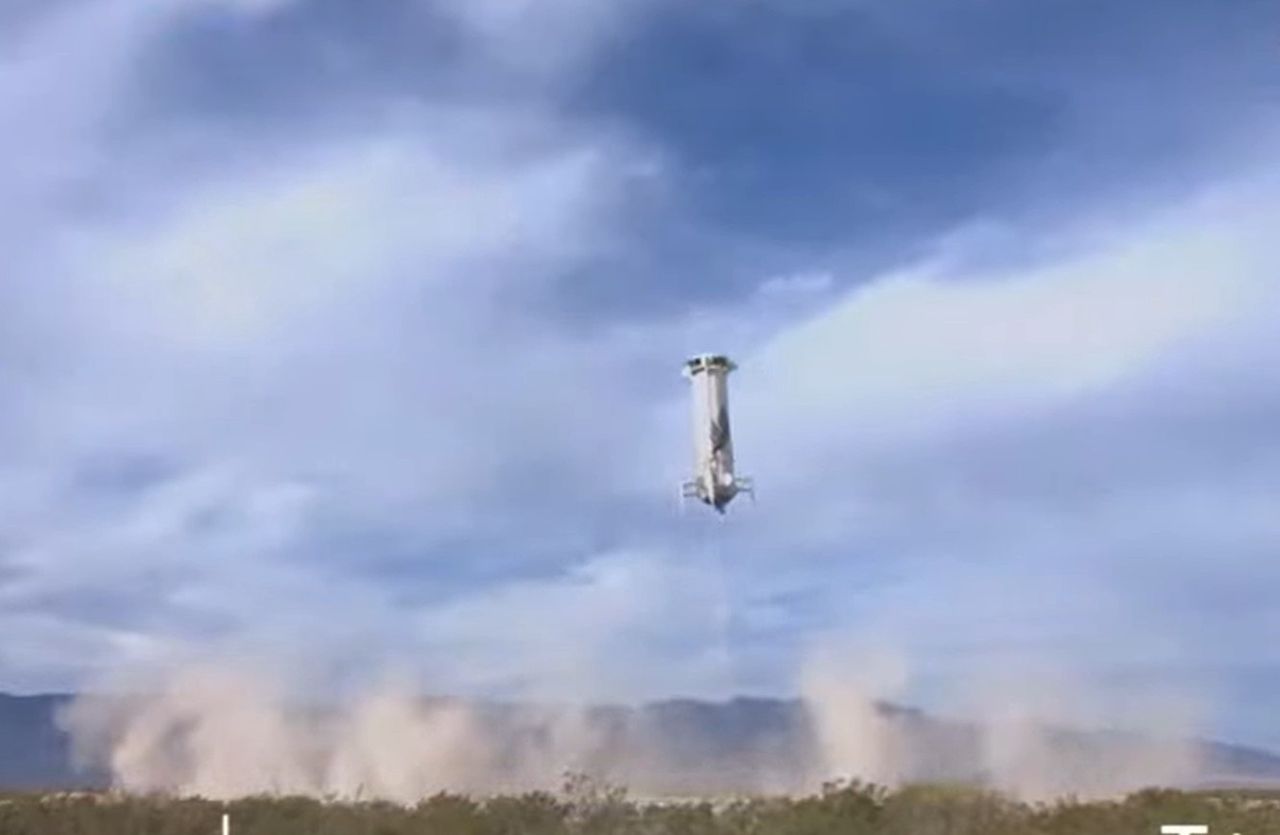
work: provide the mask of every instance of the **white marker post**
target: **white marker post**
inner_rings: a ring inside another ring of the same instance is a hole
[[[222,816],[222,835],[230,835],[230,820],[229,813],[224,812]]]

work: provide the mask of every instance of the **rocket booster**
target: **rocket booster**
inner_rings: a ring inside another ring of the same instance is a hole
[[[747,492],[754,497],[752,481],[735,475],[733,445],[729,417],[727,375],[737,368],[728,357],[721,355],[701,355],[685,362],[684,374],[691,382],[693,406],[692,410],[695,454],[693,479],[682,484],[682,498],[696,498],[723,513],[726,505],[740,492]]]

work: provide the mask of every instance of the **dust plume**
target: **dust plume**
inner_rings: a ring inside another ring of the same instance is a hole
[[[1198,707],[1193,701],[1131,688],[1122,698],[1089,680],[1088,676],[1064,667],[1047,668],[1042,664],[1025,663],[980,676],[969,694],[970,710],[982,727],[981,757],[991,782],[1006,792],[1030,799],[1045,799],[1069,794],[1084,797],[1106,797],[1151,786],[1187,785],[1199,779],[1203,769],[1193,737],[1202,725]],[[1067,733],[1066,728],[1101,728],[1118,723],[1122,730]]]
[[[555,765],[570,765],[576,753],[593,748],[590,734],[572,709],[542,710],[513,722],[510,717],[486,717],[482,708],[451,701],[421,699],[406,682],[391,682],[372,688],[343,705],[302,708],[263,672],[220,665],[199,665],[176,670],[169,676],[116,694],[81,696],[60,716],[79,766],[108,772],[113,788],[133,792],[154,792],[222,798],[268,793],[412,801],[443,790],[482,792],[553,787],[562,773]]]
[[[812,714],[822,770],[829,775],[845,775],[884,785],[895,785],[909,780],[912,770],[903,727],[887,716],[881,706],[883,701],[897,697],[907,682],[905,662],[900,655],[884,651],[829,647],[821,650],[807,664],[802,677],[802,692]]]
[[[1131,691],[1120,701],[1085,675],[1039,665],[1008,663],[999,669],[969,671],[960,703],[966,706],[964,721],[947,721],[890,705],[906,691],[909,679],[905,655],[880,650],[825,650],[813,653],[804,678],[804,697],[812,713],[824,769],[829,775],[858,778],[890,786],[936,781],[978,783],[1023,800],[1043,800],[1065,796],[1104,798],[1154,786],[1186,786],[1204,778],[1206,768],[1194,737],[1201,724],[1195,702]],[[1081,730],[1106,727],[1119,719],[1122,730]]]
[[[724,704],[674,700],[633,707],[538,703],[511,704],[424,698],[412,680],[387,680],[337,704],[309,704],[264,670],[226,664],[194,664],[76,699],[59,717],[81,766],[109,776],[112,787],[122,791],[230,798],[258,794],[291,794],[410,803],[443,790],[479,794],[558,789],[567,773],[579,773],[647,796],[809,793],[833,778],[854,778],[887,786],[943,781],[984,785],[1023,799],[1110,796],[1149,786],[1189,785],[1202,775],[1198,744],[1189,740],[1198,725],[1192,705],[1135,697],[1118,706],[1084,677],[1007,666],[988,675],[970,672],[962,699],[966,719],[946,719],[899,706],[912,684],[907,656],[879,646],[830,646],[812,654],[801,678],[801,701],[735,699]],[[1081,731],[1104,726],[1127,712],[1126,731]]]

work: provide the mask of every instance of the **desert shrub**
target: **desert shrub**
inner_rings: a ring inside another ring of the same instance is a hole
[[[885,801],[880,830],[885,835],[1020,835],[1033,833],[1030,809],[1025,806],[994,793],[967,787],[936,785],[911,786],[895,793]]]
[[[855,782],[831,784],[812,796],[743,799],[719,804],[707,802],[651,803],[632,801],[622,788],[574,776],[561,794],[535,793],[479,799],[440,793],[411,806],[374,802],[340,802],[288,797],[255,797],[228,803],[197,799],[101,794],[8,794],[0,797],[0,835],[219,835],[221,813],[231,813],[235,835],[745,835],[1153,835],[1166,823],[1205,823],[1216,833],[1280,834],[1280,796],[1257,792],[1207,793],[1146,790],[1117,801],[1086,802],[1068,799],[1033,806],[975,789],[946,786],[915,786],[892,792]]]
[[[518,796],[500,796],[489,799],[484,805],[484,811],[490,823],[490,831],[496,835],[557,835],[566,831],[566,819],[570,811],[568,804],[547,792],[533,792]]]

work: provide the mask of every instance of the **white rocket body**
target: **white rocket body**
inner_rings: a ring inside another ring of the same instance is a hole
[[[691,382],[694,451],[695,455],[693,479],[682,484],[682,497],[696,498],[723,513],[726,505],[740,492],[754,493],[750,480],[736,477],[728,405],[727,375],[737,367],[727,357],[718,355],[702,355],[686,361],[684,374]]]

